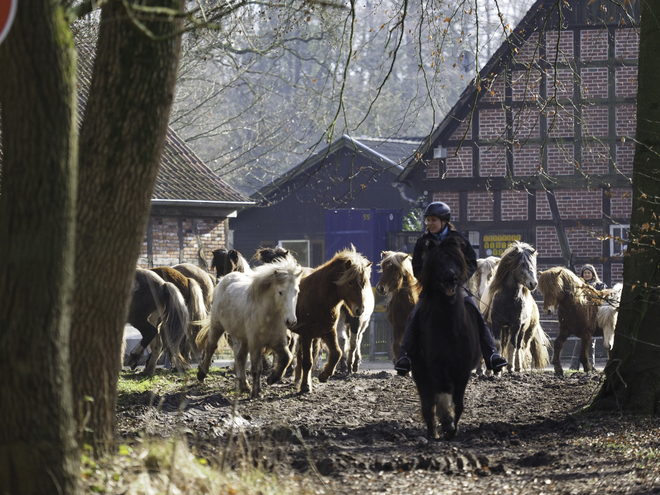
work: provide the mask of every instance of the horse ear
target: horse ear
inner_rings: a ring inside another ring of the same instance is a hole
[[[367,267],[369,267],[373,265],[373,262],[370,261],[366,266]]]

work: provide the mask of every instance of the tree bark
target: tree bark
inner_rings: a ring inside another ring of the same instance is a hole
[[[120,1],[110,1],[102,7],[101,25],[89,97],[80,136],[79,204],[77,217],[76,272],[77,281],[74,299],[74,318],[72,324],[71,360],[74,379],[74,402],[79,426],[86,428],[85,440],[99,451],[111,445],[114,439],[116,391],[120,361],[120,346],[126,319],[126,309],[133,282],[134,272],[150,209],[150,203],[164,146],[176,79],[181,37],[177,32],[182,23],[165,16],[144,16],[127,10]],[[148,7],[159,6],[177,10],[183,7],[175,0],[154,0],[141,4]],[[164,40],[153,41],[131,21],[130,15],[139,16],[139,24]]]
[[[77,167],[75,53],[63,10],[57,1],[36,0],[32,2],[19,2],[16,18],[8,36],[0,47],[0,104],[2,116],[3,162],[0,204],[0,419],[0,492],[25,494],[76,493],[80,491],[80,460],[75,440],[69,360],[69,346],[74,257],[75,190]]]
[[[657,90],[657,82],[660,78],[660,67],[657,63],[656,57],[660,50],[660,0],[649,0],[641,3],[641,27],[638,81],[636,146],[633,170],[633,196],[631,226],[627,253],[624,262],[624,287],[617,325],[614,347],[605,370],[606,379],[589,409],[615,409],[642,414],[660,414],[660,331],[658,325],[660,321],[660,207],[660,100],[660,94]]]

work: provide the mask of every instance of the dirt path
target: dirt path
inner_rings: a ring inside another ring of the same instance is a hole
[[[248,457],[269,468],[283,471],[318,472],[328,493],[569,493],[660,493],[660,420],[579,413],[598,389],[601,373],[573,373],[560,380],[550,371],[505,375],[497,379],[472,377],[466,395],[466,407],[457,437],[450,442],[426,440],[413,379],[399,377],[387,371],[366,371],[346,377],[334,377],[322,385],[315,379],[312,394],[297,395],[290,378],[279,384],[264,387],[262,400],[239,397],[233,428],[232,421],[234,380],[230,368],[214,368],[203,385],[190,378],[185,393],[160,396],[147,393],[119,397],[118,424],[120,435],[130,438],[144,431],[157,436],[187,435],[197,454],[213,462],[226,452],[233,453],[232,462],[240,462]],[[132,379],[129,372],[121,376]]]

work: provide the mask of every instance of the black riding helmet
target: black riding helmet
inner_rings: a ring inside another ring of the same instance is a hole
[[[434,216],[440,218],[441,220],[445,220],[450,221],[451,208],[444,202],[436,201],[428,204],[424,212],[424,216]]]

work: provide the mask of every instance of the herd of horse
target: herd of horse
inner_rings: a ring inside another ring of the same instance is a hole
[[[144,372],[151,375],[163,350],[167,350],[176,369],[184,370],[190,357],[201,358],[196,377],[203,382],[221,338],[225,333],[234,350],[238,390],[251,392],[253,398],[259,397],[266,353],[274,353],[277,365],[267,378],[268,385],[279,381],[295,360],[295,385],[301,393],[312,391],[311,371],[319,344],[326,346],[327,358],[318,380],[325,383],[339,365],[347,372],[359,371],[361,341],[376,305],[370,282],[372,262],[350,246],[316,269],[300,267],[291,253],[282,248],[260,249],[254,257],[258,266],[254,267],[237,251],[221,249],[213,252],[214,277],[201,268],[188,264],[137,270],[127,321],[141,333],[142,339],[127,357],[127,364],[134,369],[146,347],[152,348]],[[541,326],[538,306],[531,294],[538,288],[544,299],[543,312],[550,314],[557,310],[559,329],[552,360],[557,376],[563,373],[560,358],[563,345],[570,334],[581,339],[580,361],[586,371],[593,369],[587,355],[593,336],[602,331],[607,351],[612,349],[621,285],[598,292],[568,269],[559,266],[537,273],[536,250],[529,244],[515,241],[500,257],[479,258],[477,271],[469,278],[466,261],[456,240],[447,239],[428,253],[419,281],[414,277],[410,254],[384,250],[380,264],[382,274],[374,290],[387,298],[386,316],[392,328],[392,351],[395,361],[399,357],[402,338],[410,314],[424,292],[419,309],[419,342],[412,357],[412,374],[418,390],[429,437],[438,438],[438,421],[446,440],[455,436],[463,407],[463,398],[472,370],[481,370],[478,312],[464,309],[465,290],[472,294],[508,362],[508,372],[543,368],[549,364],[551,343]],[[248,385],[246,365],[250,354],[252,386]]]

